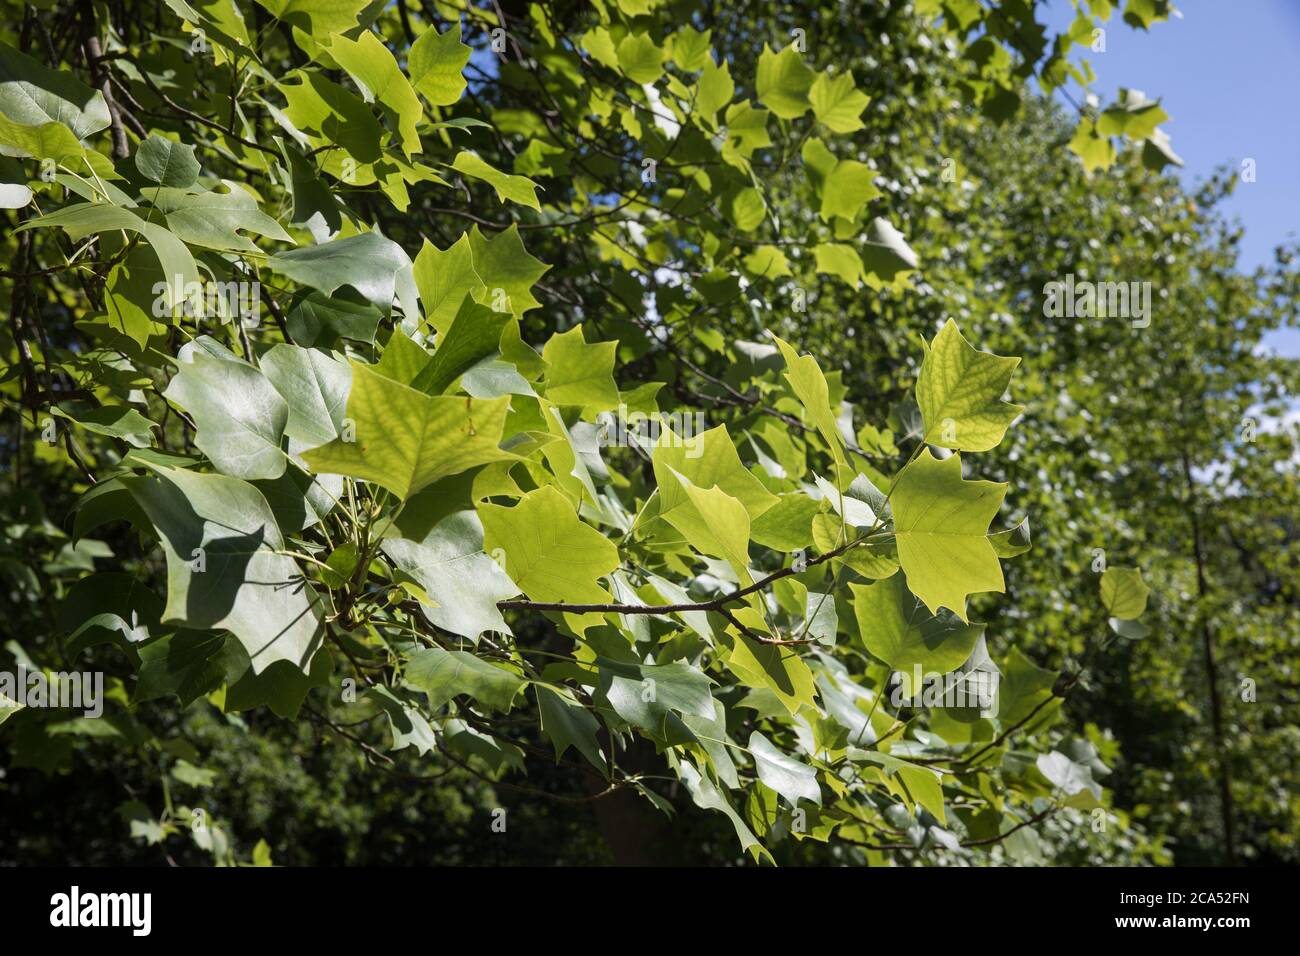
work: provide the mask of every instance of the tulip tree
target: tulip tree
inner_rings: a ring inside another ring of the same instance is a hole
[[[40,566],[15,575],[15,594],[53,596],[59,611],[54,635],[16,635],[7,653],[33,669],[107,671],[105,715],[75,718],[37,705],[0,708],[0,739],[17,766],[60,769],[74,737],[110,739],[201,782],[193,747],[159,715],[185,707],[309,722],[382,773],[399,758],[458,768],[510,792],[596,802],[627,792],[670,818],[688,802],[728,821],[737,853],[762,862],[788,841],[830,843],[870,862],[982,854],[1059,813],[1083,826],[1109,806],[1097,745],[1058,720],[1079,675],[1042,669],[979,614],[981,596],[1004,591],[1004,562],[1032,559],[1030,521],[1011,520],[1019,489],[984,478],[984,462],[1018,426],[1016,357],[992,354],[950,320],[914,344],[915,380],[906,404],[883,408],[809,353],[799,338],[805,291],[791,277],[809,268],[856,296],[907,296],[921,263],[852,140],[871,101],[798,27],[779,39],[751,29],[747,49],[720,48],[696,4],[651,1],[510,5],[169,1],[164,4],[34,4],[15,14],[0,50],[0,140],[11,266],[5,273],[9,482],[15,495],[46,495],[29,477],[57,471],[68,491],[20,531]],[[963,54],[968,108],[994,120],[1015,114],[1029,78],[1049,90],[1093,77],[1069,55],[1113,4],[1089,2],[1070,31],[1049,43],[1031,4],[925,3],[908,12]],[[1072,150],[1093,170],[1129,141],[1155,169],[1173,161],[1157,103],[1129,90],[1115,106],[1083,112]],[[1112,568],[1099,582],[1095,605],[1111,622],[1092,649],[1139,634],[1147,592],[1139,569]],[[186,810],[167,796],[164,807],[133,805],[133,833],[159,843],[184,827]],[[591,784],[585,795],[550,795],[527,781],[544,762],[577,768]],[[221,862],[249,857],[214,826],[194,837]],[[1168,4],[1129,0],[1122,17],[1142,30],[1168,15]],[[598,309],[569,294],[586,277],[604,293]],[[754,334],[737,338],[722,315],[744,315]]]

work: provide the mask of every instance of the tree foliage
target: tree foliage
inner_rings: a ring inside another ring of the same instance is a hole
[[[34,5],[9,18],[0,94],[9,248],[5,583],[25,626],[5,648],[27,670],[107,672],[104,716],[79,718],[40,706],[0,709],[10,774],[75,772],[100,747],[118,748],[146,780],[120,810],[137,840],[173,847],[183,831],[219,862],[268,862],[258,818],[233,794],[219,822],[173,797],[175,786],[225,795],[222,769],[250,747],[332,747],[364,763],[352,790],[384,811],[447,774],[485,810],[547,800],[594,811],[617,854],[635,829],[685,845],[698,827],[713,859],[976,860],[1168,859],[1128,809],[1151,806],[1155,781],[1133,776],[1122,806],[1102,786],[1119,754],[1104,711],[1076,701],[1105,689],[1117,651],[1140,658],[1154,617],[1194,619],[1211,656],[1238,577],[1276,588],[1251,611],[1295,622],[1294,569],[1268,541],[1239,545],[1256,563],[1211,571],[1216,490],[1283,486],[1284,440],[1231,449],[1232,479],[1204,479],[1248,407],[1284,396],[1292,370],[1249,357],[1254,340],[1295,298],[1289,272],[1250,282],[1208,241],[1214,223],[1157,173],[1173,156],[1159,104],[1134,91],[1068,125],[1033,94],[1093,80],[1071,51],[1111,16],[1110,2],[1088,2],[1067,34],[1049,40],[1030,3],[885,3],[846,36],[831,5],[545,4],[170,2]],[[1159,348],[1115,323],[1037,333],[1043,283],[1099,260],[1093,242],[1169,291]],[[1018,141],[1038,145],[1067,190],[1031,169],[1010,188],[989,181]],[[1190,329],[1207,300],[1240,320],[1211,344]],[[1162,524],[1130,521],[1137,488],[1161,487]],[[1168,16],[1168,3],[1129,1],[1119,15],[1141,30]],[[1231,778],[1222,712],[1203,772]],[[1089,544],[1123,556],[1102,574],[1086,572]],[[1277,512],[1234,533],[1281,535]],[[997,697],[971,705],[971,695],[996,677]],[[1170,528],[1192,515],[1195,548]],[[1110,397],[1107,419],[1077,411]]]

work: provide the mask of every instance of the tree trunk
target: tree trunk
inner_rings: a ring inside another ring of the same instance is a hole
[[[1205,606],[1207,589],[1200,518],[1197,508],[1194,482],[1188,457],[1184,453],[1182,461],[1188,496],[1188,510],[1193,533],[1193,551],[1197,580],[1198,616],[1200,620],[1204,665],[1209,688],[1212,735],[1215,747],[1224,842],[1224,852],[1227,865],[1238,866],[1235,834],[1231,773],[1224,733],[1222,700],[1220,694],[1217,656],[1208,612]]]
[[[667,817],[633,789],[621,789],[595,800],[593,806],[602,837],[609,848],[618,866],[674,866],[689,865],[690,859]],[[636,739],[618,757],[620,766],[635,773],[663,772],[662,761],[647,742]],[[593,777],[594,791],[602,790],[608,785],[602,778]],[[609,753],[607,736],[603,729],[600,735]]]

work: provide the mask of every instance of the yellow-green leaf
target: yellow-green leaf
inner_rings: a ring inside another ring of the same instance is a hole
[[[415,88],[434,106],[447,106],[455,104],[459,100],[467,85],[463,72],[473,50],[461,42],[461,28],[458,20],[442,35],[432,28],[423,31],[411,47],[408,59],[408,73]]]
[[[809,92],[809,100],[817,119],[831,130],[838,133],[851,133],[863,127],[860,117],[870,98],[856,89],[852,75],[848,72],[836,75],[824,72],[817,76]]]
[[[467,397],[431,396],[379,374],[373,367],[354,361],[343,434],[332,442],[303,454],[304,459],[315,472],[341,474],[374,482],[403,499],[443,477],[460,473],[479,464],[514,457],[499,448],[509,404],[508,397],[480,401]]]
[[[1132,620],[1137,618],[1145,611],[1150,591],[1149,587],[1143,582],[1140,569],[1132,568],[1110,567],[1101,575],[1100,588],[1102,602],[1109,614],[1121,620]]]
[[[962,479],[960,455],[938,461],[927,448],[899,477],[892,499],[899,559],[910,589],[933,613],[946,606],[967,622],[966,597],[973,592],[1004,591],[1004,580],[998,557],[986,533],[1005,496],[1007,484],[984,481],[969,481]]]
[[[1019,361],[1019,357],[1005,357],[977,350],[965,340],[954,321],[950,319],[926,349],[916,387],[917,401],[922,413],[925,429],[924,440],[929,444],[956,450],[982,452],[998,446],[1012,421],[1024,410],[1022,406],[1001,401]]]
[[[507,573],[529,599],[546,602],[597,603],[610,601],[609,593],[597,581],[619,566],[618,548],[602,534],[579,519],[572,505],[556,487],[547,485],[526,495],[512,507],[482,503],[478,509],[484,528],[484,550],[492,556],[500,548],[504,553]]]

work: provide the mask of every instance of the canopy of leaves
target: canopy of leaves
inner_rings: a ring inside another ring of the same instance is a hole
[[[25,627],[4,649],[17,668],[107,672],[105,716],[77,720],[46,706],[0,707],[0,745],[15,776],[78,769],[109,746],[142,775],[165,768],[157,802],[121,806],[126,833],[147,846],[177,842],[187,828],[169,784],[221,791],[236,731],[295,749],[311,734],[366,761],[368,800],[391,809],[401,775],[457,774],[486,808],[494,786],[572,807],[612,790],[639,798],[606,825],[644,834],[644,860],[697,847],[713,861],[925,862],[1168,861],[1166,848],[1133,817],[1153,783],[1139,775],[1102,789],[1119,751],[1094,692],[1112,667],[1152,667],[1146,647],[1191,620],[1211,662],[1232,589],[1251,592],[1252,611],[1296,636],[1295,566],[1273,555],[1288,534],[1283,439],[1233,451],[1234,481],[1275,493],[1238,566],[1211,574],[1226,549],[1209,514],[1223,497],[1199,476],[1223,454],[1248,399],[1281,400],[1295,369],[1255,364],[1246,338],[1180,342],[1171,361],[1124,323],[1042,336],[1038,291],[1074,262],[1035,233],[1094,215],[1118,264],[1155,269],[1172,242],[1198,262],[1158,266],[1182,324],[1199,298],[1237,303],[1255,336],[1294,301],[1294,276],[1279,267],[1269,293],[1231,277],[1204,215],[1157,173],[1172,157],[1159,104],[1134,91],[1069,125],[1030,93],[1093,79],[1070,55],[1082,27],[1048,41],[1033,4],[936,3],[864,11],[851,31],[831,4],[315,4],[226,0],[186,5],[35,4],[9,18],[0,47],[0,137],[10,265],[5,280],[6,517],[1,566]],[[229,821],[196,847],[219,862],[266,862],[290,848],[253,841],[263,823],[233,794]],[[1148,442],[1151,407],[1102,401],[1138,388],[1177,398],[1176,427]],[[1055,183],[1034,167],[1005,188],[990,175],[1017,141],[1040,143]],[[1124,496],[1159,475],[1161,525],[1131,522]],[[1259,806],[1259,852],[1289,852],[1270,824],[1294,809]],[[1231,775],[1221,707],[1214,740],[1196,760]],[[974,706],[942,691],[990,676],[999,692]],[[1129,3],[1124,17],[1144,29],[1167,16],[1167,3]],[[1060,241],[1089,266],[1098,261],[1077,236]],[[1097,547],[1128,564],[1089,570]],[[1095,809],[1114,825],[1099,836],[1085,824]],[[1107,365],[1118,340],[1135,355]],[[1213,445],[1194,428],[1213,414]],[[1154,387],[1172,367],[1179,389]]]

